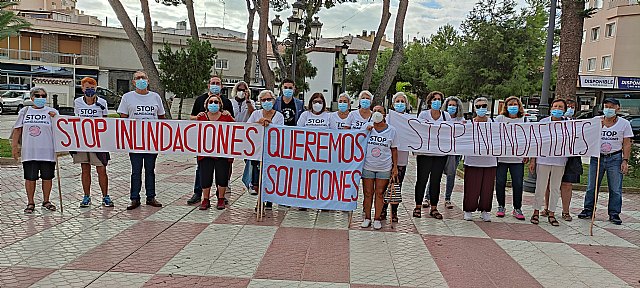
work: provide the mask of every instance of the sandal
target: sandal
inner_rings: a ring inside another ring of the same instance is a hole
[[[538,225],[539,223],[539,215],[532,215],[530,221],[533,225],[534,224]]]
[[[557,220],[555,216],[548,216],[548,222],[553,226],[559,226],[559,222]]]
[[[380,219],[378,220],[386,220],[387,218],[387,212],[386,210],[382,210],[380,214]]]
[[[51,211],[56,211],[56,207],[49,201],[47,201],[42,203],[42,207],[43,207],[48,210]]]
[[[549,210],[547,209],[542,209],[544,210],[540,211],[540,216],[543,217],[548,217],[549,213]]]
[[[392,212],[392,222],[397,223],[399,219],[398,220],[398,216],[397,212],[395,213]]]
[[[436,209],[432,209],[429,214],[432,217],[436,219],[443,219],[443,217],[441,213]]]
[[[418,207],[414,208],[413,213],[413,217],[417,218],[421,218],[421,208],[416,208]]]
[[[572,217],[569,212],[562,212],[562,218],[563,220],[568,222],[572,221]]]
[[[32,204],[28,204],[26,209],[24,209],[24,213],[27,214],[33,214],[35,210],[35,204],[31,203]]]

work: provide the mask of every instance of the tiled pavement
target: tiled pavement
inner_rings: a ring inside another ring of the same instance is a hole
[[[164,208],[143,207],[134,211],[127,211],[130,167],[127,155],[115,155],[109,167],[111,194],[117,206],[112,209],[100,207],[96,196],[92,208],[78,209],[81,196],[80,167],[72,164],[70,157],[62,157],[60,162],[65,213],[37,210],[34,216],[22,214],[26,201],[20,167],[0,166],[0,287],[399,287],[640,287],[640,195],[625,194],[622,227],[606,223],[605,207],[601,206],[593,237],[588,235],[589,221],[575,219],[554,228],[544,221],[537,226],[510,217],[493,219],[491,223],[480,222],[479,216],[472,223],[461,219],[462,179],[458,180],[453,196],[454,209],[439,208],[446,219],[410,218],[416,169],[408,169],[399,222],[392,228],[387,222],[381,231],[360,228],[361,208],[355,210],[349,227],[349,213],[278,208],[267,212],[264,221],[258,223],[253,212],[256,197],[246,194],[239,179],[243,161],[235,161],[230,206],[227,210],[200,211],[184,203],[191,194],[195,159],[181,156],[159,156],[157,168],[157,194]],[[573,213],[580,211],[583,193],[577,192],[572,201]],[[527,193],[524,198],[524,212],[530,216],[533,196]],[[58,203],[57,188],[54,184],[52,202]],[[94,182],[93,195],[99,195],[99,187]],[[606,204],[606,195],[601,195],[600,203]]]

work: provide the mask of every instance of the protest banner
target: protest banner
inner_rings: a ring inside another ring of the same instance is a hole
[[[262,201],[266,201],[289,206],[333,210],[352,211],[356,209],[358,200],[358,193],[368,138],[367,130],[322,130],[296,127],[270,126],[265,130],[262,170],[262,180],[261,185]]]
[[[593,156],[598,157],[600,152],[601,119],[597,118],[581,120],[556,121],[544,123],[535,122],[517,123],[491,122],[473,123],[469,121],[465,123],[442,122],[430,123],[410,115],[402,114],[391,111],[388,117],[388,122],[398,130],[398,150],[443,155],[457,155],[531,157]]]
[[[181,154],[259,160],[262,154],[262,141],[264,128],[257,124],[226,122],[196,121],[183,121],[139,119],[63,117],[55,117],[54,130],[55,151],[104,152],[131,152],[169,154]]]

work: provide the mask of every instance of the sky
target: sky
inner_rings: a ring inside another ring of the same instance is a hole
[[[410,0],[404,28],[404,38],[422,37],[431,35],[437,31],[438,27],[448,24],[458,27],[475,4],[476,0]],[[360,35],[363,30],[372,31],[377,31],[381,15],[382,0],[360,0],[356,3],[349,3],[339,4],[330,9],[323,9],[318,13],[319,19],[323,24],[322,31],[322,38],[337,37],[348,35]],[[219,26],[238,31],[245,32],[248,19],[245,0],[194,0],[196,20],[199,26]],[[176,7],[168,7],[157,3],[153,0],[149,0],[152,20],[157,21],[161,27],[175,27],[177,21],[187,20],[187,11],[183,5]],[[78,0],[77,8],[87,14],[96,16],[102,20],[104,24],[107,17],[109,26],[121,26],[107,1],[85,0]],[[140,8],[139,0],[121,0],[134,24],[136,15],[138,15],[138,26],[144,26]],[[399,1],[391,0],[391,11],[392,15],[386,30],[387,40],[392,41],[395,18]],[[270,11],[269,22],[279,13],[286,26],[286,18],[291,15],[290,9],[280,12]],[[259,19],[256,15],[254,28],[257,32]],[[524,0],[518,1],[524,4]],[[290,4],[295,1],[289,0]]]

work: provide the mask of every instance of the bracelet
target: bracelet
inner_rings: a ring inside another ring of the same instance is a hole
[[[624,159],[621,161],[627,161],[627,163],[629,159]]]

